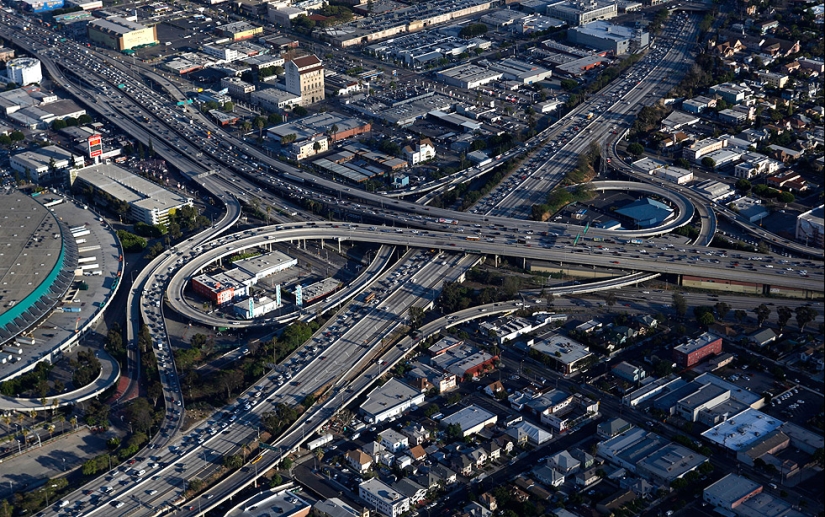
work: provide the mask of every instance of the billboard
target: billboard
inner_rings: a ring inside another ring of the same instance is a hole
[[[90,158],[94,158],[102,155],[102,142],[101,135],[97,134],[94,134],[88,137],[89,155]]]

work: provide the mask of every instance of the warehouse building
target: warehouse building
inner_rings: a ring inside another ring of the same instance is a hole
[[[532,84],[543,80],[550,77],[552,73],[548,70],[543,68],[526,62],[513,59],[503,59],[503,60],[495,62],[490,65],[491,70],[502,73],[502,78],[509,81],[514,81],[526,85]]]
[[[233,308],[235,314],[244,319],[251,319],[260,317],[268,313],[273,311],[279,307],[277,301],[265,296],[258,298],[250,297],[246,300],[241,301],[236,303]]]
[[[762,493],[763,486],[747,478],[731,473],[704,489],[703,494],[703,500],[717,508],[721,508],[725,510],[733,510],[750,498]]]
[[[611,19],[617,16],[617,6],[615,2],[596,0],[574,0],[572,1],[564,1],[549,5],[546,14],[564,21],[573,26],[579,26],[594,21]]]
[[[414,406],[424,402],[425,395],[402,382],[393,378],[385,384],[374,389],[367,395],[367,399],[360,407],[360,411],[364,416],[366,421],[370,423],[378,423],[400,415]]]
[[[797,241],[804,243],[808,246],[816,247],[822,249],[825,244],[823,222],[823,213],[825,209],[825,205],[822,205],[809,211],[802,213],[797,217],[795,237]]]
[[[461,428],[462,436],[465,437],[478,433],[486,426],[493,425],[497,422],[497,416],[475,405],[470,405],[444,418],[440,421],[440,425],[444,427],[455,424]]]
[[[146,223],[150,225],[165,224],[169,221],[169,213],[185,206],[192,206],[193,202],[192,198],[185,197],[147,180],[140,176],[131,173],[113,164],[104,163],[70,171],[70,184],[74,185],[78,181],[123,202],[128,203],[130,207],[130,217],[133,221]]]
[[[591,360],[596,356],[588,350],[589,348],[567,337],[557,334],[536,343],[531,347],[542,354],[556,365],[557,370],[567,375],[580,370],[588,365]]]
[[[255,257],[235,261],[234,264],[239,270],[253,278],[255,284],[261,279],[297,265],[298,260],[278,251],[273,251],[269,253]]]
[[[649,33],[632,29],[627,27],[616,25],[603,21],[593,21],[567,31],[568,40],[576,44],[585,46],[600,50],[610,51],[615,55],[627,54],[633,50],[646,47],[649,43]]]
[[[54,170],[58,171],[69,167],[70,163],[74,163],[74,158],[72,154],[57,146],[48,146],[15,154],[10,157],[10,164],[11,168],[21,174],[22,179],[28,173],[30,180],[36,183],[52,179],[52,174],[50,170],[50,165],[53,159]],[[82,158],[78,157],[82,162]]]
[[[503,73],[498,71],[490,70],[468,63],[444,70],[437,73],[437,78],[450,85],[466,89],[473,89],[497,80],[503,77]]]
[[[122,51],[159,44],[156,26],[149,27],[117,16],[113,16],[105,19],[92,19],[87,26],[87,34],[90,40],[111,49]]]
[[[224,36],[232,39],[232,41],[239,41],[249,39],[262,34],[263,30],[262,27],[256,26],[244,21],[239,21],[237,22],[229,23],[225,25],[219,26],[217,30]]]

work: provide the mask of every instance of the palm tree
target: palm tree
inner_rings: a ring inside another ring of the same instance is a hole
[[[248,120],[244,120],[242,124],[242,128],[244,132],[244,133],[248,133],[252,127],[252,123]]]
[[[245,443],[242,446],[242,450],[244,458],[244,463],[246,463],[246,460],[247,454],[249,451],[249,445]]]
[[[320,448],[316,448],[314,454],[316,461],[315,466],[317,471],[318,466],[318,462],[321,461],[324,456],[323,452]]]
[[[30,431],[28,428],[22,428],[21,431],[22,436],[23,434],[24,440],[24,445],[27,445],[27,436],[29,435]]]
[[[73,415],[69,421],[73,428],[76,428],[77,424],[77,417]]]
[[[22,425],[22,424],[25,419],[25,415],[21,412],[20,412],[18,413],[17,414],[17,419],[18,423]]]
[[[54,430],[55,430],[55,425],[51,423],[44,424],[44,429],[48,431],[50,434],[50,438],[52,438]]]
[[[7,414],[3,414],[2,416],[2,420],[5,425],[10,428],[11,420],[12,422],[11,416]]]
[[[61,423],[61,433],[63,433],[64,432],[65,416],[61,415],[58,415],[55,419],[57,422]]]
[[[37,415],[37,411],[33,409],[31,411],[30,409],[29,415],[33,420],[36,419]]]

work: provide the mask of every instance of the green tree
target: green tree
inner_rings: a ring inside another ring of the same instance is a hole
[[[732,310],[730,305],[724,302],[720,301],[715,304],[714,307],[716,313],[720,320],[723,320],[728,313]]]
[[[674,293],[672,297],[672,306],[679,316],[682,317],[686,315],[687,309],[687,302],[683,295],[679,293]]]
[[[804,306],[800,306],[795,309],[795,313],[796,321],[800,331],[804,331],[804,327],[808,324],[815,320],[817,313],[812,307]]]
[[[738,309],[734,311],[734,316],[739,324],[741,324],[747,317],[747,312],[743,310]]]
[[[754,309],[754,313],[756,314],[757,318],[758,325],[761,327],[764,323],[769,317],[771,313],[771,309],[767,305],[763,303]]]
[[[639,156],[643,154],[644,152],[644,147],[640,144],[635,142],[630,144],[627,147],[627,152],[635,156]]]
[[[793,203],[795,201],[795,197],[792,193],[783,191],[778,194],[777,199],[779,202],[787,204],[789,203]]]
[[[242,457],[238,455],[227,455],[223,457],[222,462],[223,466],[228,469],[236,469],[242,467],[244,462]]]
[[[701,159],[701,164],[705,167],[712,169],[716,166],[716,161],[709,157],[705,157]]]
[[[752,186],[751,182],[746,179],[739,179],[735,184],[735,188],[739,191],[743,193],[747,193],[751,191]]]

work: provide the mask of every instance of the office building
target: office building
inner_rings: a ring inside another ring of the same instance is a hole
[[[23,86],[36,83],[40,83],[42,79],[41,62],[37,59],[29,57],[22,57],[9,60],[6,64],[6,75],[10,82]]]
[[[103,19],[92,19],[87,26],[87,34],[90,40],[108,48],[121,51],[159,44],[156,26],[148,27],[142,24],[116,16]]]
[[[579,26],[597,20],[606,20],[616,17],[618,13],[617,6],[615,2],[597,0],[573,0],[571,1],[564,1],[549,5],[546,13],[547,15],[564,21],[573,26]]]
[[[359,496],[365,503],[387,517],[398,517],[410,509],[409,499],[398,492],[378,479],[374,478],[359,484]]]
[[[693,366],[698,363],[707,356],[720,354],[722,351],[722,338],[710,332],[706,332],[694,339],[690,339],[685,343],[674,347],[673,352],[673,358],[676,363],[683,368],[688,368]]]
[[[64,0],[18,0],[23,9],[35,13],[42,13],[62,8],[64,5]]]
[[[325,96],[324,83],[324,68],[321,60],[314,55],[296,58],[286,62],[285,66],[286,82],[286,90],[291,93],[301,97],[301,105],[305,106],[324,100]]]
[[[533,344],[532,348],[541,353],[554,364],[556,369],[566,375],[576,372],[586,367],[595,358],[594,354],[589,351],[589,348],[567,337],[557,334]]]

